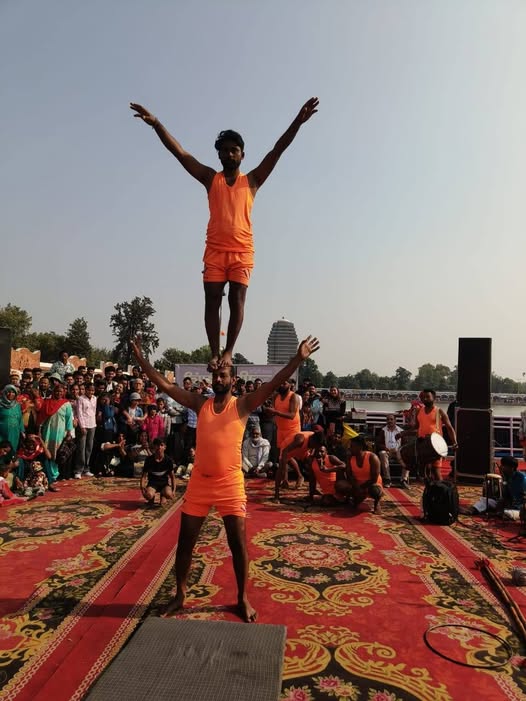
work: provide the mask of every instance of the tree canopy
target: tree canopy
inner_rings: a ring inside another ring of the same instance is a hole
[[[110,326],[116,339],[116,343],[112,352],[112,360],[125,368],[132,362],[132,352],[130,346],[130,340],[140,335],[142,342],[142,348],[146,358],[159,347],[159,339],[153,323],[150,319],[156,313],[152,301],[148,296],[134,297],[130,302],[126,301],[115,304],[115,312],[110,318]]]
[[[0,308],[0,327],[5,327],[11,329],[12,338],[11,345],[15,348],[21,347],[25,345],[25,339],[30,330],[32,323],[32,318],[27,311],[15,305],[9,303],[5,306]]]

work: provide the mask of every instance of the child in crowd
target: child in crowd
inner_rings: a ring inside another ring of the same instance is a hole
[[[192,446],[188,451],[187,458],[182,464],[178,466],[175,475],[180,478],[184,480],[189,480],[193,469],[195,457],[195,450]],[[186,464],[183,463],[186,462]]]
[[[48,489],[49,485],[48,480],[43,469],[43,466],[41,462],[37,460],[33,460],[30,464],[29,474],[24,483],[24,496],[29,497],[43,496]]]

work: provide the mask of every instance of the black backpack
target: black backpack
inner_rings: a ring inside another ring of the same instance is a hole
[[[424,519],[430,523],[440,525],[450,525],[457,520],[459,512],[459,497],[457,488],[454,483],[447,481],[435,481],[427,484],[424,490],[422,500],[422,504]]]

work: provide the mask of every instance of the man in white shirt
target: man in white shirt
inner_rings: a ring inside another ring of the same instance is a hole
[[[387,416],[387,424],[379,431],[378,440],[378,455],[380,460],[381,472],[384,487],[391,487],[391,479],[389,463],[389,458],[395,458],[400,464],[402,468],[402,475],[406,477],[403,485],[404,487],[408,472],[400,453],[402,429],[396,425],[395,416],[391,414]]]
[[[267,477],[265,469],[268,465],[268,460],[270,449],[270,442],[262,437],[259,425],[255,425],[252,430],[250,436],[243,442],[242,451],[242,466],[245,473],[251,474],[256,476]]]
[[[89,477],[93,476],[89,468],[89,463],[92,451],[96,428],[96,422],[97,400],[93,383],[88,383],[85,387],[85,395],[78,398],[77,401],[76,411],[78,423],[76,434],[77,434],[77,442],[75,479],[81,479],[82,475]]]

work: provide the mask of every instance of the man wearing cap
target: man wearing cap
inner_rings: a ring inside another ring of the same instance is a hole
[[[212,387],[216,396],[207,399],[198,393],[185,391],[173,385],[144,358],[139,338],[131,343],[137,360],[152,381],[175,400],[193,410],[198,415],[197,442],[194,466],[184,500],[175,562],[176,594],[164,615],[170,615],[180,610],[184,604],[193,551],[203,523],[213,505],[223,519],[228,542],[232,555],[237,585],[237,607],[240,617],[247,622],[255,621],[257,614],[249,602],[247,592],[249,562],[245,532],[246,500],[241,453],[243,435],[248,417],[255,408],[262,405],[271,395],[319,346],[317,339],[309,337],[300,344],[296,353],[283,370],[257,390],[237,398],[232,394],[235,384],[235,374],[231,365],[216,368],[212,374]]]

